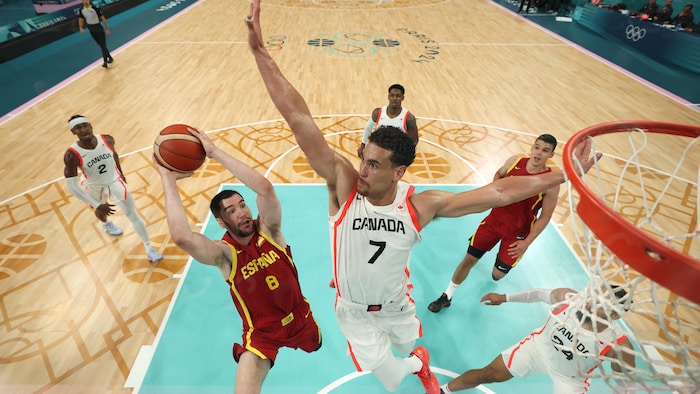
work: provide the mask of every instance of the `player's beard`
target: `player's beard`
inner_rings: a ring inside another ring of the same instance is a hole
[[[254,231],[255,230],[254,226],[250,226],[250,230],[243,230],[236,226],[224,220],[224,224],[225,224],[228,231],[232,234],[238,237],[243,238],[250,236]],[[249,222],[252,223],[252,221]]]

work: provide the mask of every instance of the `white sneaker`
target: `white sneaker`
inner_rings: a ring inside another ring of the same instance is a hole
[[[108,222],[102,223],[102,227],[106,230],[107,233],[114,236],[118,236],[123,234],[123,231],[119,228],[113,223],[113,222],[109,221]]]
[[[147,256],[149,260],[153,263],[155,263],[164,259],[164,257],[152,247],[151,247],[147,249]]]

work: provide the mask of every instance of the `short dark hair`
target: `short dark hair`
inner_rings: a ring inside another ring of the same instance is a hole
[[[557,144],[557,139],[553,136],[550,134],[541,134],[543,135],[538,136],[536,140],[540,140],[551,145],[552,145],[552,148],[553,152],[556,148]]]
[[[237,191],[233,190],[223,190],[213,197],[210,203],[210,210],[216,219],[221,217],[221,212],[222,208],[221,204],[222,200],[231,197],[235,195],[239,195],[243,200],[243,197]]]
[[[377,130],[370,134],[369,141],[382,148],[391,151],[390,161],[396,166],[403,165],[408,166],[413,163],[415,156],[415,145],[405,132],[398,128],[393,126],[379,126]]]
[[[392,91],[390,90],[396,89],[400,90],[402,94],[405,94],[405,90],[403,86],[399,84],[392,84],[388,89],[389,94]]]

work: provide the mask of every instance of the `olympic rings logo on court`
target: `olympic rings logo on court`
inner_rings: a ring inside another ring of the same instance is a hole
[[[642,39],[646,36],[646,30],[645,28],[641,28],[632,24],[631,24],[626,27],[625,31],[627,39],[630,39],[636,42]]]
[[[274,51],[281,50],[283,45],[287,39],[286,35],[273,35],[269,37],[269,38],[265,43],[265,47],[266,47],[268,51]]]

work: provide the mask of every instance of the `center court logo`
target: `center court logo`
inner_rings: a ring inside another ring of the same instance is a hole
[[[646,30],[645,28],[641,28],[632,24],[630,24],[625,28],[626,38],[629,40],[635,41],[635,42],[640,40],[644,38],[646,35]]]
[[[318,52],[336,56],[360,58],[381,53],[389,55],[395,55],[401,43],[398,39],[384,34],[379,34],[363,31],[345,31],[336,33],[333,35],[320,35],[307,40],[307,45],[318,48]]]

